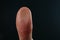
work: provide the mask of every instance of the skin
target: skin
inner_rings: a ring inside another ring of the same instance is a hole
[[[32,17],[30,9],[26,7],[22,7],[18,10],[16,18],[16,27],[18,32],[19,40],[32,40]]]

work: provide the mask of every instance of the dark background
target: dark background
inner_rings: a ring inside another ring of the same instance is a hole
[[[36,40],[60,40],[60,0],[0,0],[0,11],[1,9],[0,14],[0,40],[18,40],[18,34],[17,33],[15,21],[17,12],[20,7],[25,6],[29,7],[30,8],[32,12],[33,24],[33,39]]]

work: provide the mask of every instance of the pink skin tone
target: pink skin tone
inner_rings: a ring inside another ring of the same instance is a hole
[[[26,7],[22,7],[18,10],[16,18],[16,27],[18,32],[19,40],[32,40],[32,28],[33,30],[32,23],[32,17],[30,9]]]

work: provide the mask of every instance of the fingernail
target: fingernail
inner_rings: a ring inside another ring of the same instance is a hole
[[[31,40],[32,38],[32,17],[30,9],[26,7],[22,7],[22,9],[21,7],[17,13],[16,20],[16,25],[18,33],[20,40]]]

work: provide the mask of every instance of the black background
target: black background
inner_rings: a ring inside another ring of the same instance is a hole
[[[0,40],[18,40],[18,34],[17,33],[15,21],[17,12],[19,8],[23,7],[21,6],[26,6],[30,8],[32,12],[33,24],[33,39],[36,40],[60,40],[60,0],[1,0],[0,3],[0,11],[1,9],[0,14],[0,18],[1,16],[0,21]]]

